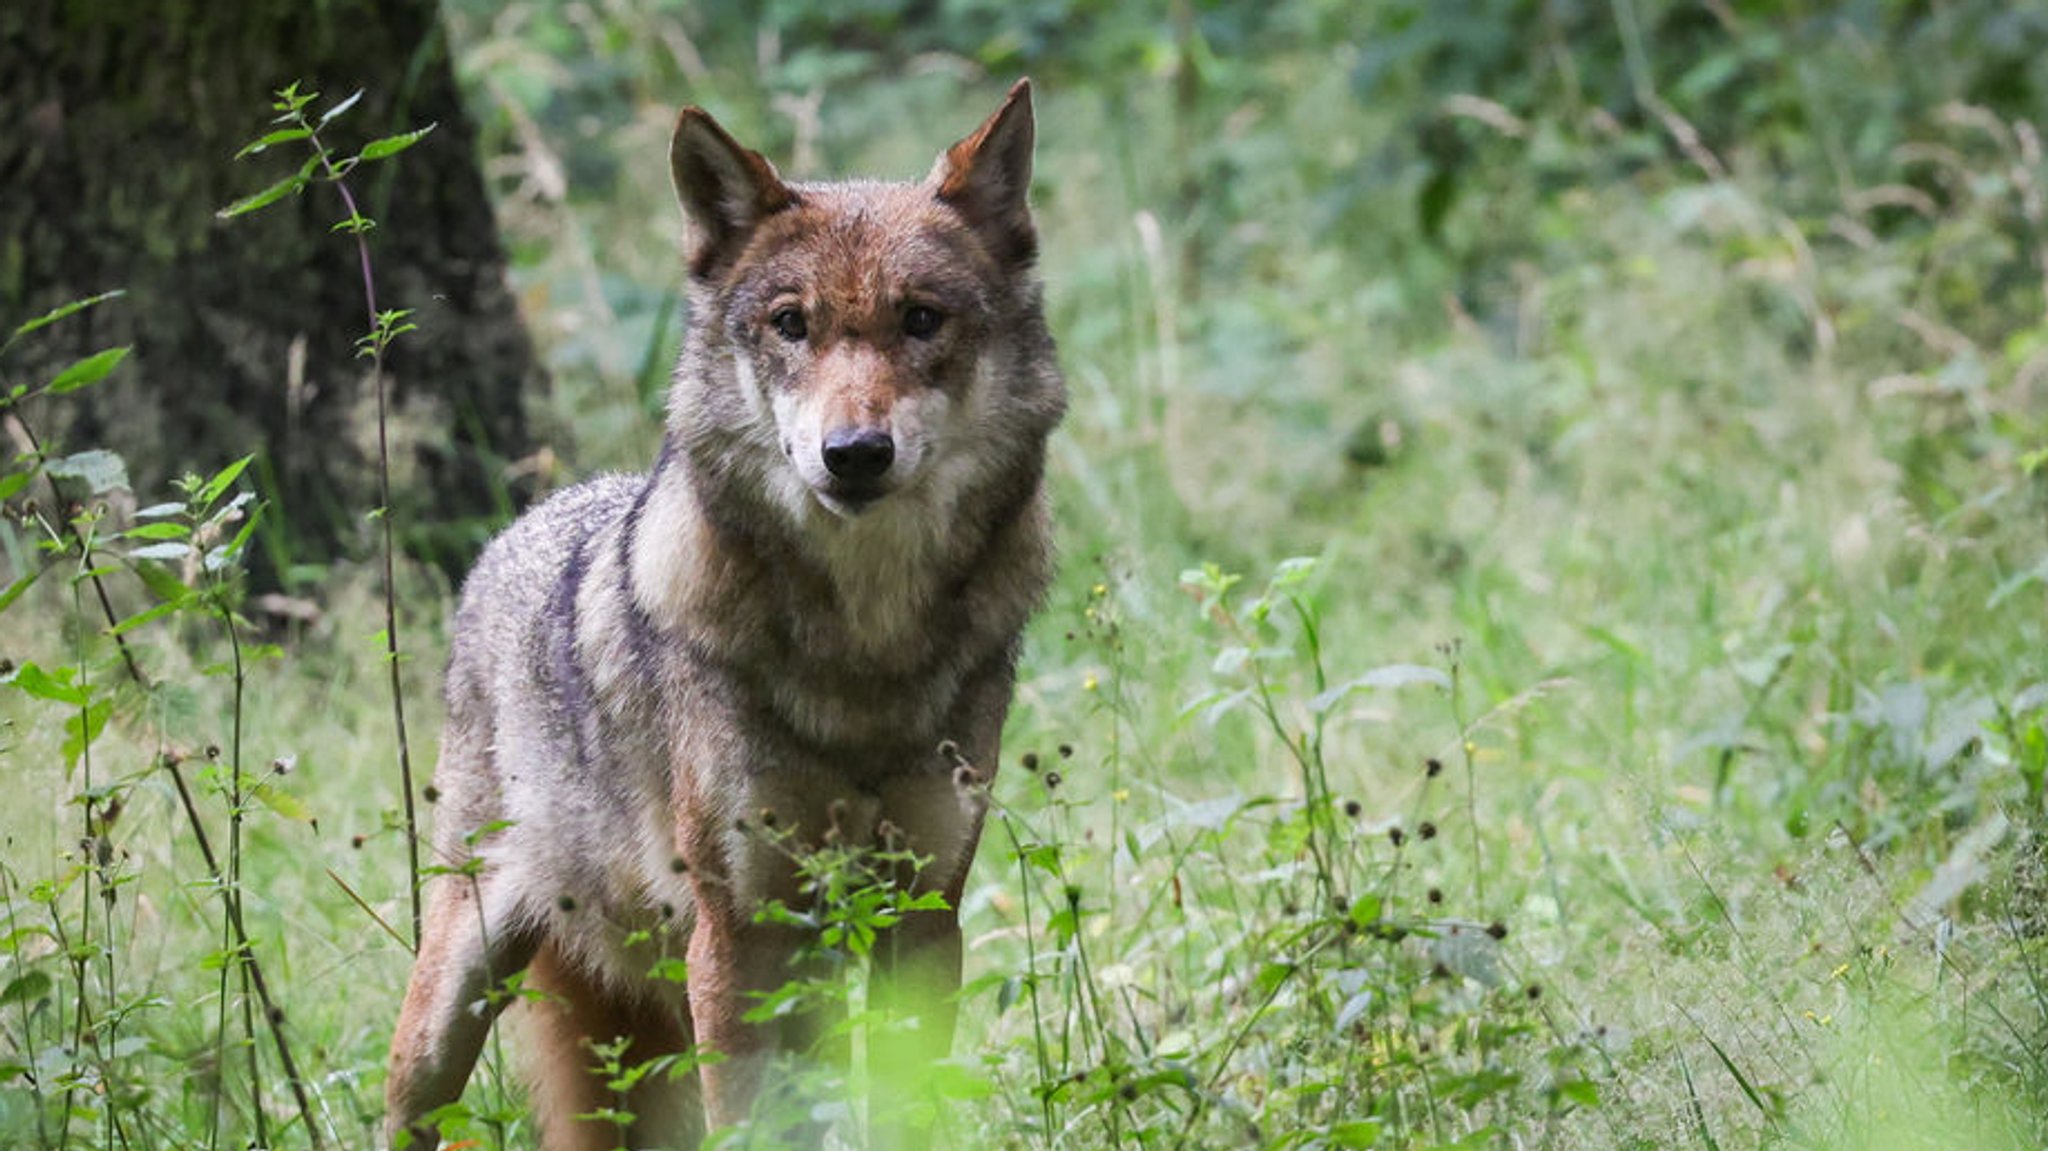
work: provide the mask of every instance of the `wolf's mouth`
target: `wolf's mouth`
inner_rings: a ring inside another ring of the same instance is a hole
[[[854,484],[839,482],[823,488],[813,488],[813,494],[819,502],[830,511],[843,517],[852,518],[858,516],[888,494],[888,489],[882,485]]]

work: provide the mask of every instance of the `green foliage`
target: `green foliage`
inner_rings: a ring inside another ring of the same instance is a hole
[[[1636,0],[1113,5],[1090,1],[507,7],[449,4],[522,292],[555,372],[559,452],[585,471],[651,459],[681,283],[663,147],[676,103],[703,103],[792,172],[912,175],[1017,71],[1040,80],[1039,209],[1048,295],[1074,400],[1053,461],[1066,571],[1031,645],[975,879],[958,908],[971,944],[958,1055],[914,1085],[947,1142],[967,1148],[2038,1147],[2048,1106],[2043,837],[2048,755],[2044,622],[2048,332],[2040,110],[2048,89],[2048,20],[2027,5]],[[399,661],[359,650],[373,608],[345,576],[325,591],[330,620],[259,665],[232,579],[255,512],[231,463],[129,513],[118,461],[85,445],[23,451],[0,480],[10,512],[0,744],[46,808],[10,818],[0,901],[0,1143],[38,1147],[372,1142],[385,1033],[403,977],[404,823],[366,767],[393,754],[364,689]],[[836,849],[800,853],[807,900],[762,914],[814,941],[805,966],[757,1010],[883,1028],[846,980],[933,898],[903,881],[915,859]],[[348,109],[290,87],[245,156],[313,152],[227,211],[253,211],[410,146],[424,129],[332,154],[320,136]],[[449,1116],[451,1137],[499,1148],[529,1141],[525,1108],[493,1068]],[[243,973],[269,963],[318,1119],[300,1121]],[[112,347],[42,381],[0,380],[0,414],[20,418],[123,367]],[[822,1115],[859,1130],[844,1084],[827,1076],[798,1093],[807,1108],[719,1138],[758,1145]],[[692,1065],[600,1042],[591,1058],[616,1091]],[[208,865],[192,828],[247,822],[244,865]],[[364,353],[381,357],[410,319],[371,305]],[[142,689],[123,670],[129,643],[174,673]],[[5,349],[106,296],[19,325]],[[363,241],[375,227],[350,201],[335,228]]]

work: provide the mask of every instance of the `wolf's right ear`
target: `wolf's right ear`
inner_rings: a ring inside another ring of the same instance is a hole
[[[684,247],[692,276],[707,279],[737,255],[760,220],[795,204],[797,197],[765,157],[738,144],[709,114],[694,106],[682,110],[671,141],[670,156],[673,185],[690,226]]]

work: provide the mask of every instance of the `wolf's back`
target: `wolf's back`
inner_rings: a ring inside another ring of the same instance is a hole
[[[502,770],[496,752],[517,746],[529,767],[572,754],[574,701],[561,698],[559,685],[578,670],[562,664],[573,659],[576,595],[592,549],[616,545],[618,528],[647,483],[645,476],[610,475],[592,479],[557,493],[529,510],[489,544],[465,582],[455,618],[445,689],[447,712],[444,747],[469,745],[470,755],[444,756],[435,783],[445,799],[438,823],[444,842],[506,815],[496,802]],[[507,739],[513,728],[524,729],[522,741]]]

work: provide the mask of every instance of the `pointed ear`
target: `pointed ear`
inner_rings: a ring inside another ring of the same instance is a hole
[[[1013,85],[1001,107],[973,133],[941,154],[927,180],[938,198],[957,209],[1000,261],[1026,265],[1036,257],[1037,243],[1027,199],[1032,171],[1035,130],[1030,81],[1022,78]]]
[[[695,106],[682,110],[672,138],[670,156],[673,183],[690,228],[684,245],[692,276],[707,279],[736,256],[759,221],[794,204],[797,198],[765,157],[738,144],[709,114]]]

